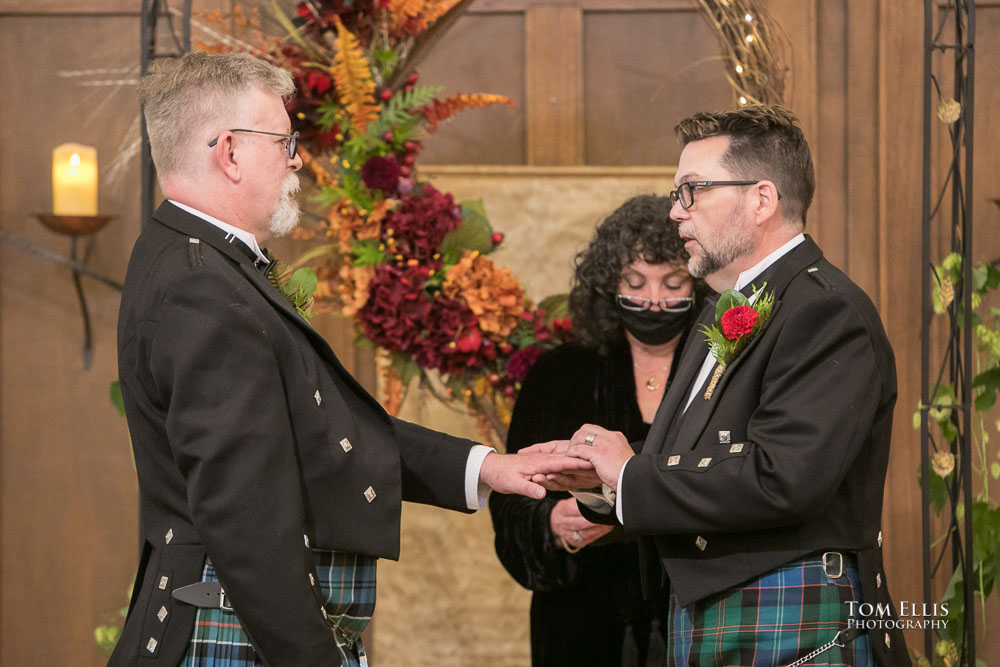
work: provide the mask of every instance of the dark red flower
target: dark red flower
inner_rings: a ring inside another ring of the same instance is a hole
[[[415,346],[412,359],[422,367],[438,369],[443,373],[455,373],[471,367],[480,367],[484,362],[478,345],[472,349],[466,350],[460,349],[460,332],[464,332],[462,336],[471,336],[463,345],[470,347],[474,337],[473,331],[478,332],[478,319],[461,300],[439,296],[433,303],[427,320],[427,324]]]
[[[482,342],[482,335],[478,328],[467,329],[457,340],[457,349],[462,352],[467,353],[474,352],[480,349]]]
[[[541,355],[543,351],[542,348],[536,345],[532,345],[516,351],[511,356],[508,365],[507,373],[509,378],[516,382],[523,382],[527,376],[528,372]]]
[[[425,262],[431,259],[439,251],[441,243],[447,233],[461,224],[452,195],[440,193],[431,185],[424,183],[401,197],[399,205],[386,215],[382,223],[383,235],[382,239],[394,254],[398,254],[407,259],[414,259]]]
[[[393,193],[397,188],[400,177],[400,166],[394,156],[373,156],[366,161],[362,168],[362,179],[366,187],[380,190],[386,193]]]
[[[377,344],[391,350],[407,351],[418,345],[422,334],[433,321],[430,317],[432,306],[422,287],[429,276],[429,268],[418,266],[401,269],[389,264],[383,264],[378,267],[370,285],[370,294],[367,302],[358,312],[358,317],[366,336]]]
[[[752,332],[757,322],[759,316],[755,310],[749,306],[744,305],[730,308],[724,312],[721,318],[721,327],[723,335],[729,340],[735,340],[744,335]]]
[[[552,324],[557,335],[561,336],[568,334],[572,331],[572,321],[570,317],[566,316],[567,317],[554,318]]]

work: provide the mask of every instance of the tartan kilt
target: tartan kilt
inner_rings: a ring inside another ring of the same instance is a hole
[[[376,558],[352,553],[314,550],[313,554],[318,581],[337,645],[342,667],[359,667],[366,654],[359,635],[368,624],[374,611],[376,590]],[[263,667],[261,662],[234,612],[216,608],[199,608],[196,614],[193,633],[180,667]],[[213,565],[206,560],[203,570],[202,582],[218,581]]]
[[[860,599],[861,590],[855,556],[844,554],[844,573],[840,578],[827,578],[819,555],[792,562],[743,585],[722,591],[683,608],[679,606],[675,595],[671,596],[669,647],[669,666],[772,667],[789,664],[831,641],[839,630],[847,629],[850,609],[847,602]],[[834,647],[804,664],[868,667],[874,664],[867,634],[862,634],[842,648]]]

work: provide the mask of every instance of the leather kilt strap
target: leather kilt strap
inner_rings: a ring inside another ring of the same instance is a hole
[[[323,600],[322,612],[333,630],[342,665],[346,667],[365,667],[368,662],[360,635],[370,621],[375,605],[377,558],[356,554],[313,549],[316,582]],[[206,562],[201,582],[174,590],[173,597],[179,601],[199,607],[195,619],[194,629],[181,667],[258,667],[263,664],[228,601],[210,562]]]

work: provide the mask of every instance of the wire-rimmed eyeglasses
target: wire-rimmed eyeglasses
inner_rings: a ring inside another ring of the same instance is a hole
[[[762,181],[759,180],[755,181],[695,181],[682,183],[668,195],[672,204],[679,201],[685,210],[689,209],[694,203],[694,194],[696,189],[703,188],[725,186],[745,186],[754,185]],[[779,191],[777,199],[781,200],[781,195]]]
[[[297,146],[299,135],[298,131],[289,134],[285,134],[247,129],[237,129],[226,130],[230,132],[235,132],[252,133],[273,136],[282,137],[285,139],[284,146],[287,151],[288,159],[295,159],[297,152]],[[218,136],[208,143],[208,147],[214,147],[218,141]]]
[[[661,311],[670,312],[681,312],[689,310],[692,306],[693,302],[693,297],[668,297],[657,300],[650,299],[642,296],[622,294],[618,293],[617,298],[618,305],[625,310],[634,311],[642,311],[649,310],[655,304],[659,306]]]

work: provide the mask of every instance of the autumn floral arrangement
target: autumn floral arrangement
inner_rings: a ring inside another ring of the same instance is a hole
[[[298,92],[288,107],[306,170],[319,188],[320,221],[297,230],[297,238],[311,241],[313,246],[288,268],[311,265],[316,271],[315,308],[351,316],[361,340],[377,346],[388,411],[398,411],[405,390],[414,378],[446,403],[470,409],[486,433],[503,443],[514,398],[529,368],[543,351],[570,337],[564,297],[550,297],[537,306],[528,299],[517,277],[487,257],[503,242],[503,234],[492,229],[481,201],[460,202],[420,178],[417,160],[426,139],[445,120],[463,109],[514,102],[500,95],[462,93],[442,98],[442,88],[423,84],[414,68],[423,54],[470,0],[305,0],[297,5],[295,16],[286,16],[274,3],[225,16],[216,11],[201,22],[220,26],[215,43],[201,45],[205,50],[246,50],[292,72]],[[268,22],[281,28],[270,32],[260,26]]]

